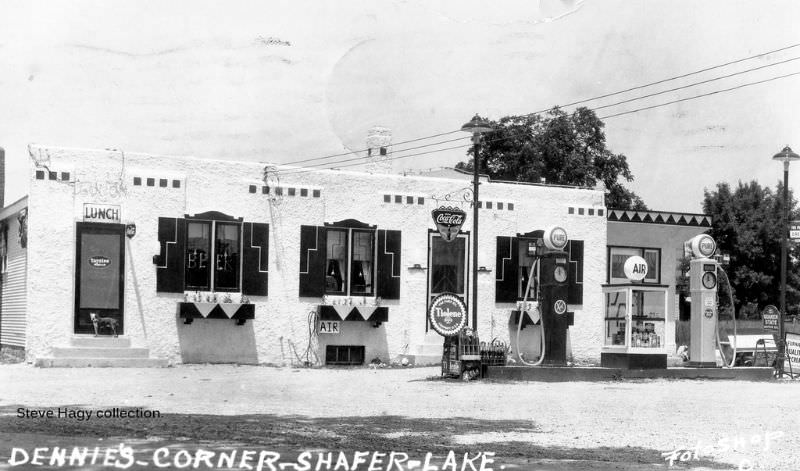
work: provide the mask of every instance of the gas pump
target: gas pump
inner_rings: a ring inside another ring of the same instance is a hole
[[[527,363],[520,357],[521,362],[529,366],[538,366],[544,364],[552,366],[565,366],[567,354],[567,328],[573,324],[574,313],[567,312],[568,278],[568,254],[564,250],[567,244],[567,235],[565,229],[558,227],[552,227],[542,231],[534,231],[541,234],[535,240],[536,250],[535,259],[530,271],[523,301],[523,305],[527,304],[531,284],[535,278],[537,290],[535,298],[538,302],[537,308],[540,320],[541,350],[539,359],[534,363]],[[515,352],[519,352],[519,336],[524,316],[521,312],[518,321]]]
[[[691,339],[689,351],[689,366],[696,367],[716,367],[716,351],[718,335],[717,331],[718,313],[717,293],[718,289],[718,262],[711,258],[716,250],[716,244],[713,238],[706,234],[701,234],[684,243],[685,252],[691,255],[689,276],[690,277],[691,311],[690,325]]]

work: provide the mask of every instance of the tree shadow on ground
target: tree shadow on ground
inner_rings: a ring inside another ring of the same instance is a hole
[[[17,408],[58,411],[59,407],[43,408],[21,405],[0,406],[0,430],[9,436],[30,437],[78,437],[90,442],[98,440],[112,440],[172,444],[224,444],[243,447],[261,447],[279,452],[295,453],[306,450],[404,452],[419,456],[429,452],[442,457],[452,450],[459,456],[480,451],[495,452],[498,462],[514,463],[526,470],[524,463],[539,460],[580,460],[604,463],[615,469],[632,469],[624,465],[645,466],[634,469],[664,469],[666,463],[661,450],[638,447],[615,447],[603,446],[586,448],[540,445],[520,434],[545,434],[532,420],[483,420],[467,417],[439,418],[413,418],[390,415],[337,417],[311,417],[296,415],[254,414],[232,415],[180,414],[162,414],[157,418],[123,418],[78,420],[67,418],[19,418]],[[677,465],[684,467],[703,467],[713,469],[731,469],[729,465],[702,458]],[[86,405],[62,405],[66,409],[98,410]],[[20,443],[12,446],[41,446],[36,443]],[[130,410],[138,407],[123,404],[120,409]]]

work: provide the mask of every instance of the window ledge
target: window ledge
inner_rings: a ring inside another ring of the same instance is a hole
[[[241,325],[245,324],[246,320],[251,320],[255,318],[255,305],[250,303],[223,303],[191,302],[178,302],[178,317],[184,319],[184,324],[191,324],[194,319],[232,319],[237,321],[236,324]]]

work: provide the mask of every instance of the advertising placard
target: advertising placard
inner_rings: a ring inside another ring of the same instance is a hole
[[[445,242],[450,242],[455,240],[466,218],[466,213],[462,209],[453,207],[445,207],[443,206],[436,209],[431,212],[436,227]]]
[[[467,311],[465,303],[456,295],[448,293],[443,293],[432,300],[429,310],[429,318],[432,328],[438,333],[443,336],[450,336],[455,335],[466,325],[467,315]]]
[[[800,240],[800,221],[791,221],[790,224],[789,232],[789,236],[791,240]]]
[[[784,361],[784,371],[791,371],[796,375],[800,370],[800,334],[786,332],[786,358]],[[791,362],[791,370],[790,367],[789,362]]]
[[[777,308],[773,305],[769,305],[764,308],[762,314],[763,324],[763,328],[767,330],[772,330],[777,331],[779,327],[778,325],[779,321],[779,312]]]

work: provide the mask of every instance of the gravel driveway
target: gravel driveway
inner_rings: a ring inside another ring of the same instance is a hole
[[[409,462],[393,469],[423,469],[426,453],[437,469],[480,469],[480,459],[469,461],[484,452],[484,469],[668,469],[670,465],[663,453],[676,450],[672,467],[699,469],[743,469],[800,470],[800,383],[693,380],[661,380],[555,383],[440,380],[438,368],[380,369],[300,369],[223,365],[194,365],[160,369],[38,369],[25,365],[0,365],[0,469],[47,469],[51,467],[31,464],[34,447],[54,448],[131,446],[140,464],[132,464],[132,470],[153,467],[152,452],[163,447],[170,452],[164,462],[179,469],[184,463],[174,461],[178,449],[211,451],[217,456],[226,450],[274,451],[291,462],[305,452],[316,458],[333,451],[331,465],[322,460],[321,469],[336,469],[337,452],[344,452],[352,470],[355,451],[390,453],[407,453]],[[154,417],[97,418],[97,411],[109,413],[115,409]],[[248,469],[200,459],[198,469]],[[60,407],[64,413],[93,412],[89,420],[56,416]],[[73,469],[105,469],[101,462]],[[14,447],[21,449],[14,458],[19,466],[8,464]],[[55,417],[29,417],[51,410]],[[368,469],[368,462],[355,469]]]

